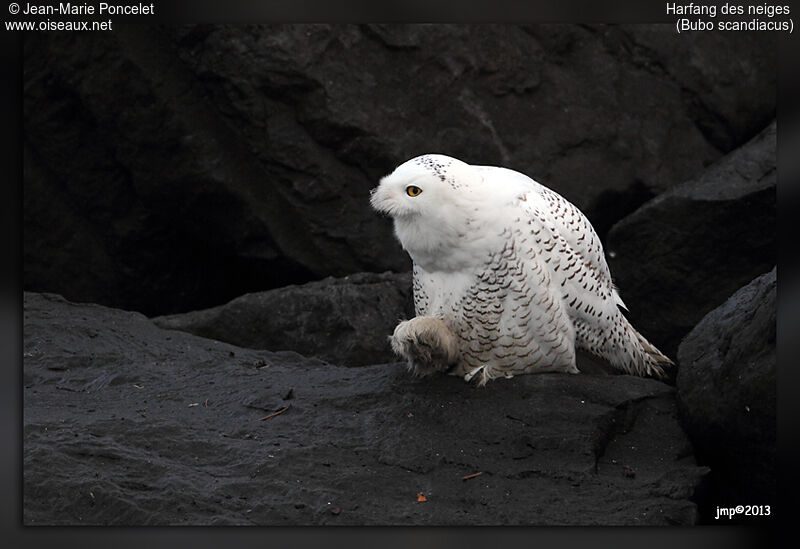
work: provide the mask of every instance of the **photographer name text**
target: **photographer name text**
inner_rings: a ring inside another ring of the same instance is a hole
[[[76,3],[60,3],[56,5],[46,5],[26,3],[21,8],[19,12],[22,15],[133,15],[152,15],[155,14],[154,3],[146,4],[141,3],[128,5],[112,4],[104,2],[100,2],[97,6],[85,3],[80,4]]]

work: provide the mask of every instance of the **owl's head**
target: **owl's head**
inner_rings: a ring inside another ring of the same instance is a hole
[[[481,234],[479,219],[487,209],[481,207],[492,192],[491,188],[483,183],[483,176],[479,170],[457,159],[442,155],[430,154],[414,158],[402,164],[391,173],[382,179],[379,186],[372,191],[371,202],[373,208],[394,218],[395,233],[403,248],[409,253],[416,264],[430,271],[463,269],[477,258],[470,247]]]
[[[387,214],[397,219],[422,216],[437,218],[451,210],[460,206],[461,202],[471,197],[482,179],[481,175],[471,166],[455,158],[437,154],[426,154],[407,161],[396,168],[393,172],[381,179],[380,185],[371,191],[371,206],[378,211]]]

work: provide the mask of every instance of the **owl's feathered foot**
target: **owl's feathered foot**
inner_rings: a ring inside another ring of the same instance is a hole
[[[458,361],[458,345],[456,337],[444,321],[438,318],[425,316],[420,316],[402,322],[395,328],[394,333],[390,338],[391,345],[394,352],[407,361],[409,369],[416,375],[422,376],[446,370]]]
[[[513,378],[515,376],[511,371],[497,372],[489,363],[481,366],[467,370],[464,374],[464,380],[469,383],[475,378],[479,387],[485,386],[487,382],[498,377],[503,377],[507,379]]]

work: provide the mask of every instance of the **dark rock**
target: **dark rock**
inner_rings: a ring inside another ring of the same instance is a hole
[[[461,525],[484,524],[692,524],[697,512],[690,498],[705,470],[695,464],[690,445],[677,421],[673,388],[653,380],[632,377],[553,374],[520,376],[478,388],[452,376],[413,380],[400,363],[345,369],[290,353],[250,350],[180,332],[160,329],[140,314],[68,302],[56,295],[24,294],[23,522],[27,525],[62,524],[256,524],[265,525],[344,524]]]
[[[291,350],[344,366],[357,366],[390,362],[394,361],[388,340],[398,322],[414,316],[410,273],[396,274],[360,273],[339,279],[331,278],[298,286],[291,286],[242,296],[222,306],[200,311],[154,318],[155,324],[163,328],[178,330],[244,347],[277,351]]]
[[[725,301],[733,292],[776,264],[776,126],[773,122],[753,140],[709,168],[701,176],[655,198],[615,225],[609,233],[606,247],[612,274],[629,311],[628,316],[640,332],[674,360],[681,339],[710,311]]]
[[[655,25],[632,25],[621,27],[610,27],[607,33],[607,47],[632,63],[654,73],[666,76],[681,84],[684,109],[710,143],[721,151],[728,152],[747,142],[762,128],[768,125],[776,113],[775,97],[762,93],[765,85],[776,86],[776,73],[768,75],[754,67],[759,64],[775,67],[775,55],[779,42],[777,35],[759,36],[755,33],[743,33],[734,40],[722,33],[686,33],[676,40],[674,30]]]
[[[773,269],[733,294],[725,303],[705,316],[681,344],[678,356],[680,367],[677,380],[678,400],[682,422],[693,441],[700,457],[712,470],[713,490],[708,505],[730,507],[739,504],[757,505],[774,504],[776,499],[776,271]],[[740,521],[751,522],[759,518],[741,516]]]
[[[754,134],[775,111],[774,38],[766,33],[703,33],[676,40],[670,26],[503,25],[295,25],[151,27],[131,24],[105,34],[32,33],[25,37],[24,104],[24,280],[26,289],[55,291],[73,299],[120,306],[154,315],[207,308],[249,292],[363,271],[408,270],[409,260],[392,237],[390,222],[375,215],[368,205],[368,189],[400,162],[423,152],[444,152],[473,163],[500,164],[523,171],[565,195],[595,220],[601,233],[643,201],[687,179]]]

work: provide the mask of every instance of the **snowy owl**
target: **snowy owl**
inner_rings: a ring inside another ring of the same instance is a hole
[[[410,369],[421,376],[442,370],[469,380],[476,376],[480,384],[497,377],[540,372],[578,372],[575,352],[583,350],[627,374],[664,378],[664,368],[674,364],[634,329],[619,309],[625,307],[614,286],[600,240],[585,216],[566,199],[521,173],[506,168],[470,165],[449,156],[428,153],[401,164],[370,193],[373,208],[392,217],[396,236],[413,261],[413,292],[416,316],[399,324],[390,339],[393,350],[407,361]]]

